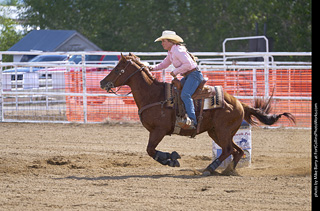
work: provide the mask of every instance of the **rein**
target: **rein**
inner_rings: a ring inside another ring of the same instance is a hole
[[[140,109],[139,110],[138,112],[140,120],[141,120],[141,116],[142,112],[152,107],[159,105],[161,105],[161,108],[163,108],[164,104],[168,102],[168,100],[163,100],[165,101],[162,101],[154,103],[149,104],[144,106]],[[162,116],[164,115],[163,110],[161,112]]]
[[[119,96],[127,96],[131,93],[132,93],[131,91],[128,93],[124,95],[120,95],[116,93],[121,89],[121,88],[131,77],[145,68],[145,66],[143,66],[138,69],[128,76],[126,80],[121,84],[119,89],[117,91],[113,91],[111,88],[112,87],[114,87],[114,83],[118,80],[121,75],[125,73],[126,68],[131,64],[133,64],[133,63],[130,59],[128,63],[125,67],[125,68],[119,71],[118,75],[112,82],[108,82],[109,85],[106,86],[110,86],[110,93],[111,92],[116,95]],[[168,100],[163,100],[165,101],[161,101],[154,103],[149,104],[142,107],[138,112],[141,121],[141,116],[142,112],[152,107],[159,105],[161,105],[161,108],[163,108],[164,104],[168,102]],[[163,109],[161,112],[162,117],[164,114]]]

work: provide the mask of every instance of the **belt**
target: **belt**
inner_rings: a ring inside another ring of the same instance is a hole
[[[185,73],[181,74],[184,78],[185,77],[191,73],[195,71],[199,71],[198,67],[195,68]]]

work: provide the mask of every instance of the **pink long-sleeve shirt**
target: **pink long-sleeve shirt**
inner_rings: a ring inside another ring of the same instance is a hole
[[[177,45],[173,45],[169,52],[168,53],[167,57],[159,64],[154,66],[152,70],[161,70],[166,68],[172,64],[176,69],[172,72],[176,75],[181,74],[183,74],[197,67],[197,63],[193,60],[187,52],[186,48],[183,46]]]

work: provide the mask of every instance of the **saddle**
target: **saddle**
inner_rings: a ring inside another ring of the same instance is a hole
[[[194,103],[198,124],[196,130],[192,132],[191,137],[193,137],[200,132],[200,128],[203,117],[203,110],[206,110],[218,108],[224,108],[224,98],[222,86],[211,86],[205,85],[208,79],[206,77],[200,84],[196,90],[192,97]],[[179,134],[180,136],[184,128],[181,128],[178,123],[182,121],[186,118],[186,113],[184,104],[181,98],[181,91],[183,87],[180,81],[175,78],[171,84],[166,82],[166,101],[167,99],[166,107],[170,107],[176,110],[176,121],[175,128],[173,132],[175,134]]]

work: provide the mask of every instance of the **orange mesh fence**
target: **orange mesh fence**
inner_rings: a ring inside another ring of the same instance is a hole
[[[100,122],[112,120],[123,121],[138,121],[139,119],[137,114],[138,110],[136,106],[132,97],[120,97],[115,95],[113,96],[87,96],[86,114],[87,122]],[[84,96],[71,96],[66,96],[66,113],[68,121],[83,122],[85,118],[84,108],[83,104],[84,100]],[[111,71],[107,70],[87,69],[86,72],[86,94],[106,94],[106,91],[100,88],[100,81]],[[83,94],[83,75],[82,71],[71,71],[65,73],[66,91],[67,93],[72,94],[72,93]],[[124,85],[118,93],[119,94],[126,94],[130,92],[130,88]]]
[[[207,85],[221,85],[230,94],[235,96],[242,102],[253,105],[253,97],[263,97],[267,94],[271,95],[274,88],[273,113],[291,112],[296,118],[298,124],[294,125],[283,117],[275,126],[293,127],[311,127],[311,69],[288,69],[270,70],[266,75],[263,69],[250,70],[246,69],[234,71],[230,70],[224,71],[202,71],[203,75],[209,79]],[[138,111],[132,96],[124,97],[110,95],[108,96],[87,96],[87,122],[100,122],[108,120],[127,121],[139,121]],[[66,112],[68,121],[82,122],[85,118],[84,113],[85,109],[83,105],[84,100],[82,95],[83,93],[83,75],[80,70],[76,71],[65,72],[66,92],[70,94],[66,99],[67,110]],[[111,71],[92,69],[87,68],[86,73],[86,94],[106,94],[105,90],[100,89],[100,81]],[[153,74],[158,80],[163,81],[163,77],[162,72],[153,72]],[[119,94],[126,94],[130,92],[130,88],[126,86],[119,91]],[[170,82],[172,78],[167,71],[165,77],[165,81]],[[79,94],[79,96],[74,96],[71,94]]]
[[[269,90],[271,95],[274,86],[275,92],[274,90],[273,111],[275,113],[290,112],[295,116],[296,120],[296,127],[311,127],[311,123],[312,119],[311,115],[311,111],[312,103],[311,105],[312,89],[312,73],[311,69],[306,70],[306,69],[299,70],[297,69],[287,69],[285,70],[270,70],[269,77]],[[294,126],[287,121],[284,117],[276,124],[279,126]]]

